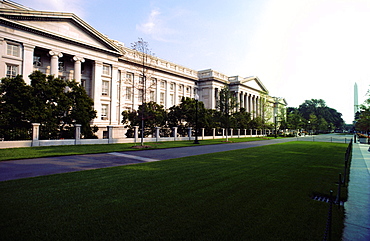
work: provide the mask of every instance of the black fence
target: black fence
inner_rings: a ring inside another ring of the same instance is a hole
[[[1,127],[0,132],[0,141],[6,141],[25,140],[31,140],[32,138],[32,128],[30,127],[28,128],[24,127],[12,128],[10,129],[6,127]]]
[[[39,139],[42,140],[49,140],[68,139],[72,139],[76,138],[73,136],[75,135],[74,130],[76,128],[72,127],[67,127],[61,128],[63,127],[57,128],[49,128],[48,126],[40,125]]]
[[[351,139],[349,144],[346,150],[344,161],[345,161],[344,166],[344,174],[339,173],[339,176],[337,184],[338,184],[338,188],[336,197],[333,197],[333,192],[334,191],[330,190],[330,194],[328,200],[329,205],[328,209],[327,220],[324,234],[323,239],[323,241],[330,241],[332,240],[331,236],[332,228],[332,219],[333,205],[337,205],[339,209],[345,201],[341,202],[341,196],[342,188],[347,186],[347,180],[348,182],[350,164],[352,159],[352,150],[353,140]]]

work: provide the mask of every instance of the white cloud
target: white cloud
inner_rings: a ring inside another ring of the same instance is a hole
[[[158,41],[165,42],[175,42],[176,36],[174,35],[178,34],[178,31],[171,28],[170,22],[177,18],[181,16],[180,12],[173,10],[169,11],[171,14],[164,14],[159,8],[155,8],[151,10],[151,11],[145,22],[140,24],[136,24],[136,29],[141,32],[147,35]]]

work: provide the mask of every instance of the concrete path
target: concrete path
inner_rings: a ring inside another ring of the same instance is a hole
[[[347,241],[370,241],[370,158],[369,145],[354,143],[353,146],[353,152],[348,187],[348,199],[344,206],[346,214],[344,231],[342,240]]]
[[[6,161],[0,162],[0,181],[12,180],[17,179],[62,173],[102,168],[126,165],[147,162],[157,161],[183,157],[219,152],[240,149],[286,142],[295,141],[295,138],[288,138],[286,139],[278,139],[259,141],[236,143],[214,145],[196,146],[166,149],[145,150],[139,151],[117,152],[98,154],[77,155],[40,158]]]

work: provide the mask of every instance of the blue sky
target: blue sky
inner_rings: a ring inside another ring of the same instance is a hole
[[[232,0],[225,1],[215,0],[98,0],[16,0],[16,2],[37,10],[73,12],[93,27],[110,38],[123,42],[128,47],[140,37],[147,41],[156,56],[189,68],[200,70],[210,68],[230,76],[237,75],[244,76],[258,76],[272,96],[284,97],[290,107],[297,107],[307,99],[324,99],[328,106],[342,113],[345,121],[350,124],[353,119],[353,91],[355,81],[359,87],[359,103],[364,102],[370,83],[370,11],[370,1],[366,0]]]

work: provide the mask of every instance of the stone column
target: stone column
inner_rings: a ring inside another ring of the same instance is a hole
[[[113,126],[107,126],[108,134],[108,141],[109,145],[111,143],[113,143]]]
[[[225,136],[225,128],[222,128],[222,138],[226,137]]]
[[[155,130],[156,142],[158,142],[160,137],[159,130],[160,132],[160,127],[155,127]]]
[[[136,143],[138,139],[138,132],[139,126],[134,126],[134,142]]]
[[[248,130],[244,129],[244,134],[245,138],[247,135],[247,131]]]
[[[75,60],[74,65],[74,78],[76,82],[81,83],[81,63],[84,63],[85,61],[85,59],[81,57],[75,56],[73,58],[74,62]]]
[[[81,124],[75,124],[75,145],[76,145],[80,144],[81,134]]]
[[[118,93],[118,88],[119,82],[117,81],[118,79],[118,67],[116,66],[112,66],[111,69],[111,76],[112,76],[110,80],[110,91],[109,95],[110,101],[110,109],[109,114],[110,112],[110,119],[109,117],[110,124],[115,124],[120,125],[119,107],[118,98],[119,98]]]
[[[202,132],[202,140],[204,140],[204,136],[205,128],[201,128]]]
[[[165,96],[164,105],[165,109],[168,109],[170,106],[170,85],[169,81],[166,81],[165,88]]]
[[[251,138],[252,136],[253,132],[252,134],[252,129],[250,129],[250,134]]]
[[[175,105],[180,104],[178,98],[178,92],[177,94],[178,90],[178,86],[175,82],[174,84],[174,85],[173,89],[174,87],[173,92],[174,96],[173,99],[174,97],[174,102],[173,104]]]
[[[24,80],[28,85],[30,84],[30,80],[28,76],[33,72],[33,61],[34,49],[35,47],[36,46],[23,43],[24,52],[23,53],[23,60],[22,73]]]
[[[230,138],[233,138],[233,128],[230,128]]]
[[[240,129],[238,129],[238,138],[240,138]]]
[[[188,129],[188,135],[190,141],[191,139],[192,133],[192,129],[190,126]]]
[[[58,77],[59,69],[59,58],[63,57],[63,54],[61,52],[51,51],[53,50],[49,51],[49,55],[51,56],[51,65],[50,74],[57,78]]]
[[[40,123],[32,123],[32,141],[31,146],[39,146],[39,139]]]
[[[173,133],[174,141],[176,141],[177,137],[177,133],[178,127],[173,127]]]
[[[101,62],[95,61],[93,66],[92,85],[92,89],[91,87],[92,93],[92,98],[94,102],[94,108],[97,112],[97,119],[94,120],[99,121],[101,120],[101,100],[102,82],[101,77],[102,73],[102,69],[103,63]]]
[[[212,128],[213,135],[213,139],[215,139],[215,132],[216,128]]]

